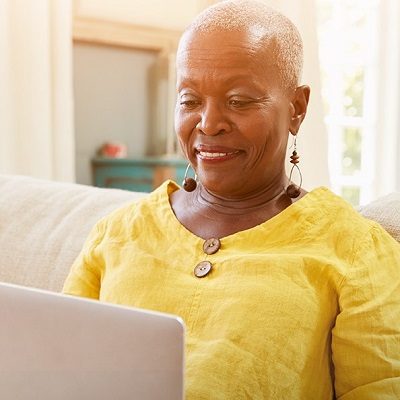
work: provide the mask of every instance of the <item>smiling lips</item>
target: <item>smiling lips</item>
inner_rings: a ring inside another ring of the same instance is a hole
[[[234,157],[241,152],[239,150],[229,151],[224,151],[211,149],[207,149],[207,151],[198,149],[197,152],[197,156],[201,159],[206,161],[210,160],[215,161],[222,161],[230,159]]]

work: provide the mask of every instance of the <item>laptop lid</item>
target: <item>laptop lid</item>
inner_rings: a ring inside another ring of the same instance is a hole
[[[184,326],[182,320],[175,316],[104,303],[41,290],[0,283],[0,398],[17,400],[110,399],[138,399],[143,400],[162,399],[183,400],[184,345]]]

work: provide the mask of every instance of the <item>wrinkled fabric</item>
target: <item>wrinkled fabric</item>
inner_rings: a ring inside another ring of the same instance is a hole
[[[400,399],[400,245],[377,224],[362,217],[348,204],[324,187],[314,190],[273,218],[253,228],[221,238],[221,249],[211,256],[203,252],[204,240],[189,232],[175,217],[169,203],[169,195],[179,187],[174,182],[166,182],[146,199],[122,208],[103,219],[94,227],[81,253],[74,264],[64,286],[64,293],[98,299],[102,301],[144,308],[179,315],[186,323],[186,399],[258,399],[313,400],[338,398],[343,400],[358,399]],[[193,274],[194,266],[205,259],[213,264],[212,272],[200,280]]]

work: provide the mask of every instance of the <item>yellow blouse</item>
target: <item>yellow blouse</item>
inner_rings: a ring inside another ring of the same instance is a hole
[[[95,226],[73,266],[63,289],[65,293],[180,315],[186,324],[186,399],[191,400],[245,399],[326,400],[336,397],[343,400],[358,399],[363,400],[400,399],[400,245],[377,224],[362,217],[348,204],[325,188],[314,190],[273,218],[253,228],[222,238],[221,247],[215,254],[206,255],[203,250],[203,240],[190,232],[177,220],[169,204],[169,195],[179,187],[174,182],[167,182],[145,199],[115,211]],[[193,274],[194,267],[202,260],[209,260],[214,266],[208,275],[200,279]]]

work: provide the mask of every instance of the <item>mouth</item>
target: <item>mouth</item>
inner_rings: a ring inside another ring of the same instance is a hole
[[[196,150],[196,156],[203,161],[224,161],[229,160],[239,155],[242,152],[239,150],[220,148],[207,148],[198,147]]]

